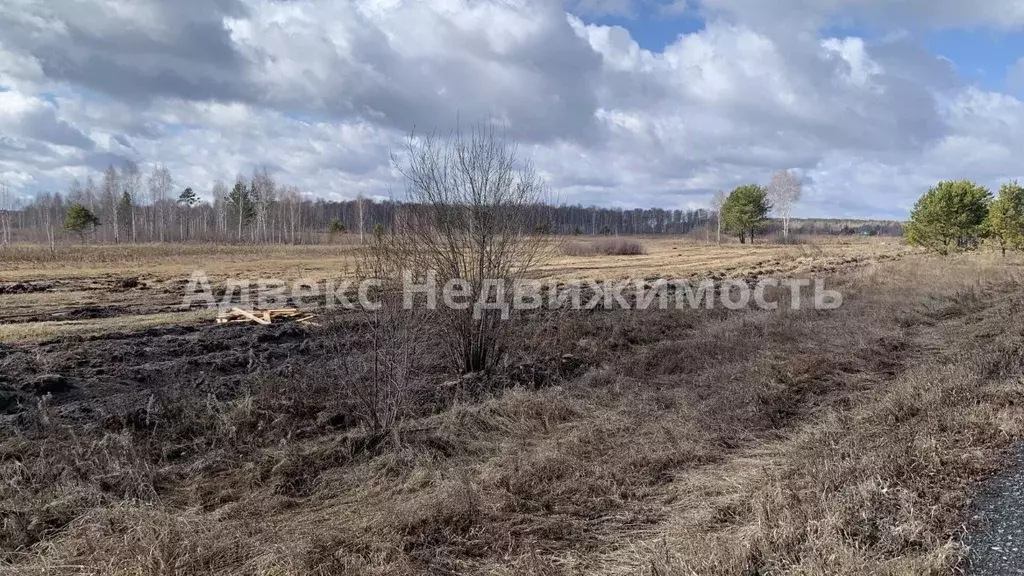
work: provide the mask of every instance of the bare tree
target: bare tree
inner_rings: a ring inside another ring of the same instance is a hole
[[[361,245],[365,243],[364,239],[365,225],[365,219],[364,214],[366,206],[366,199],[361,192],[357,196],[356,200],[358,211],[358,218],[359,240]]]
[[[302,227],[301,218],[301,195],[298,188],[294,186],[286,187],[283,195],[285,204],[287,207],[287,211],[289,240],[291,244],[296,244],[296,234],[298,229]]]
[[[722,210],[727,198],[727,193],[723,190],[718,190],[714,195],[712,199],[711,206],[716,218],[717,224],[717,242],[721,244],[722,218]]]
[[[149,186],[150,202],[154,208],[153,223],[154,231],[161,242],[165,240],[165,235],[166,203],[169,197],[173,184],[173,179],[168,168],[162,165],[156,165],[149,179]]]
[[[94,179],[92,175],[86,177],[86,184],[83,193],[84,200],[83,205],[87,206],[93,214],[97,214],[97,196],[98,196]],[[92,233],[95,235],[96,229],[96,225],[94,222],[91,226]]]
[[[783,237],[788,239],[790,216],[793,204],[800,200],[802,189],[801,179],[789,170],[783,170],[773,173],[771,181],[767,189],[768,200],[774,211],[783,219]]]
[[[255,226],[253,232],[253,240],[261,239],[266,241],[270,209],[275,200],[276,190],[276,183],[265,166],[254,171],[251,182],[250,194],[255,220]]]
[[[11,241],[11,213],[14,209],[14,200],[13,195],[8,184],[5,180],[0,179],[0,246],[6,247],[10,245]]]
[[[218,180],[214,185],[212,191],[214,216],[216,223],[215,229],[219,235],[226,237],[228,233],[228,228],[229,196],[230,192],[226,185],[223,181]]]
[[[67,194],[68,201],[72,203],[86,204],[87,202],[81,183],[77,177],[74,177],[69,183]]]
[[[137,242],[136,204],[138,205],[141,186],[142,176],[137,164],[128,160],[122,167],[121,174],[122,200],[127,199],[127,202],[121,202],[124,208],[127,208],[131,213],[128,215],[123,215],[130,228],[132,242]]]
[[[120,219],[119,208],[121,204],[121,187],[118,181],[119,177],[118,172],[112,164],[104,171],[104,179],[102,191],[102,203],[104,208],[105,218],[112,223],[113,235],[113,239],[114,243],[119,243],[120,239],[119,229]]]
[[[392,155],[393,163],[406,179],[408,203],[404,205],[397,225],[378,245],[390,255],[394,270],[408,270],[420,279],[434,276],[439,287],[458,283],[464,296],[457,307],[438,306],[435,320],[453,363],[465,372],[487,370],[501,361],[516,314],[509,306],[514,281],[523,279],[552,244],[541,235],[532,235],[531,211],[546,200],[546,189],[529,162],[518,163],[515,146],[492,126],[478,125],[467,135],[457,130],[444,140],[434,135],[409,138],[404,155]]]

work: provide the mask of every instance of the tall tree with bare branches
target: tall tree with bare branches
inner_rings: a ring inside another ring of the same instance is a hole
[[[165,240],[166,218],[166,204],[169,198],[173,184],[173,179],[169,170],[166,166],[160,165],[156,165],[149,179],[149,185],[150,201],[154,208],[154,222],[153,220],[154,231],[161,242]]]
[[[130,228],[131,242],[137,242],[138,239],[137,234],[136,207],[140,200],[140,192],[142,184],[142,175],[136,162],[127,161],[122,167],[120,177],[120,181],[122,189],[121,200],[121,210],[127,209],[130,213],[121,215],[124,219],[126,226]]]
[[[721,244],[722,220],[722,209],[729,195],[723,190],[718,190],[714,195],[711,202],[711,206],[716,218],[717,224],[717,243]]]
[[[113,240],[115,244],[120,242],[120,218],[119,211],[121,196],[121,187],[119,183],[119,173],[111,163],[104,172],[104,179],[102,189],[102,202],[107,221],[111,222],[113,233]]]
[[[250,192],[250,199],[254,213],[255,225],[253,231],[253,240],[266,240],[270,213],[270,209],[276,199],[276,182],[265,166],[263,166],[254,171],[251,181]]]
[[[782,170],[774,173],[766,191],[769,203],[775,212],[783,221],[783,237],[788,239],[790,218],[792,207],[800,198],[802,194],[802,184],[800,178],[790,170]]]
[[[358,212],[358,217],[359,221],[358,225],[359,235],[359,240],[361,245],[365,243],[364,237],[365,229],[365,213],[367,201],[363,194],[359,193],[357,196],[356,201]]]
[[[11,242],[11,214],[15,208],[14,198],[9,185],[5,180],[0,179],[0,246],[5,247],[9,246]]]

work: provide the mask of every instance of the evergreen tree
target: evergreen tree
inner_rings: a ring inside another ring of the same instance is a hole
[[[328,232],[332,237],[345,232],[345,227],[340,218],[334,217],[330,222],[328,226]]]
[[[117,215],[120,221],[120,229],[124,230],[127,238],[134,238],[134,221],[133,217],[134,207],[134,202],[132,196],[128,190],[124,190],[118,203]]]
[[[916,202],[905,230],[905,236],[909,244],[925,247],[944,255],[954,251],[970,250],[976,247],[985,230],[986,221],[992,196],[988,189],[968,180],[942,181],[936,186],[931,188]]]
[[[1008,248],[1019,250],[1024,248],[1024,188],[1014,181],[1002,185],[997,199],[991,203],[987,221],[985,226],[987,235],[997,241],[1004,256]]]
[[[757,184],[742,185],[733,190],[725,201],[721,209],[722,226],[727,232],[739,236],[741,243],[745,243],[747,236],[753,242],[755,231],[764,226],[771,207],[768,201],[765,188]]]
[[[74,204],[69,208],[64,221],[63,227],[66,231],[78,234],[83,244],[85,243],[85,236],[86,232],[100,225],[100,221],[91,210],[81,204]]]
[[[178,203],[188,207],[193,207],[201,201],[198,196],[191,187],[186,187],[177,200]]]

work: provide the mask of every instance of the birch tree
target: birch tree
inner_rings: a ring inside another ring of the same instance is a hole
[[[774,211],[783,220],[783,236],[788,239],[790,218],[792,207],[800,198],[802,193],[802,186],[800,178],[790,171],[782,170],[774,173],[767,189],[768,200]]]
[[[296,244],[296,234],[298,229],[302,227],[301,220],[301,196],[298,187],[291,186],[286,188],[283,195],[287,211],[286,213],[288,219],[287,224],[289,236],[289,240],[291,244]]]
[[[721,244],[722,220],[722,209],[728,197],[727,193],[723,190],[718,190],[714,195],[711,202],[712,210],[715,214],[717,225],[717,243]]]
[[[150,202],[154,209],[153,221],[154,231],[161,242],[165,241],[166,215],[166,209],[165,204],[171,192],[173,184],[173,179],[168,168],[159,164],[155,166],[148,182],[149,186]]]
[[[7,182],[0,179],[0,246],[6,247],[10,245],[11,241],[11,214],[14,209],[14,202],[13,195]]]
[[[228,211],[229,213],[228,198],[230,192],[225,183],[218,180],[214,185],[212,189],[213,204],[214,216],[216,223],[215,227],[218,234],[226,236],[228,229]]]
[[[137,234],[136,207],[140,200],[139,196],[141,187],[142,176],[137,164],[128,160],[122,167],[120,180],[122,189],[121,205],[123,210],[127,208],[128,214],[121,214],[125,221],[126,227],[130,227],[130,236],[132,242],[137,242]]]
[[[266,167],[264,166],[254,171],[250,188],[250,199],[255,218],[254,239],[267,239],[268,222],[270,213],[270,209],[275,200],[276,184]]]
[[[366,205],[366,199],[361,192],[357,196],[356,200],[358,211],[358,217],[359,221],[358,224],[360,245],[364,243],[364,238],[365,222],[364,213]]]
[[[120,220],[119,208],[121,205],[121,192],[118,172],[111,163],[104,172],[104,178],[102,190],[102,203],[104,207],[105,217],[107,221],[111,223],[113,232],[113,240],[115,244],[120,242]]]

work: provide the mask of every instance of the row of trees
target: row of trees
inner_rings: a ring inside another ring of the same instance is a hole
[[[9,189],[0,183],[0,246],[14,240],[52,243],[62,230],[101,243],[202,241],[306,244],[324,242],[348,232],[362,237],[377,228],[392,229],[403,204],[390,200],[378,201],[360,196],[354,200],[335,201],[313,198],[293,186],[281,186],[266,168],[257,168],[250,177],[238,176],[232,186],[217,181],[204,200],[192,186],[179,191],[168,167],[158,165],[145,177],[134,163],[128,163],[119,168],[109,165],[100,181],[88,177],[84,185],[75,179],[64,193],[42,193],[26,206],[16,207]],[[711,210],[620,209],[539,203],[523,208],[532,233],[566,235],[700,235],[709,241],[713,235],[732,234],[744,242],[758,234],[780,234],[788,237],[791,231],[790,211],[801,195],[800,179],[789,171],[776,172],[767,186],[752,184],[716,194]],[[877,233],[891,235],[902,234],[900,223],[815,220],[793,221],[792,229],[805,234]],[[68,216],[73,206],[85,208],[69,220]],[[767,219],[773,212],[777,219]]]
[[[802,183],[798,176],[787,170],[774,172],[768,185],[749,184],[740,186],[727,195],[722,191],[717,192],[712,201],[713,208],[717,215],[719,243],[722,231],[738,236],[742,244],[749,238],[753,243],[756,231],[767,229],[769,214],[774,211],[782,225],[782,234],[785,239],[789,237],[792,206],[802,197]]]
[[[281,186],[266,168],[258,168],[250,177],[238,176],[232,186],[216,181],[208,195],[212,200],[204,200],[192,186],[179,190],[169,168],[157,164],[147,176],[132,162],[119,167],[109,166],[98,181],[89,176],[84,184],[74,179],[65,193],[40,193],[31,203],[18,209],[4,203],[4,188],[0,188],[0,240],[52,242],[74,205],[83,207],[94,219],[73,218],[66,230],[101,243],[197,241],[283,243],[315,243],[343,231],[364,235],[379,225],[391,229],[400,204],[391,200],[377,201],[360,196],[354,200],[337,202],[311,198],[293,186]],[[620,209],[539,203],[523,208],[534,232],[548,234],[635,235],[682,234],[711,230],[718,226],[718,210]],[[783,223],[788,232],[788,212]]]
[[[994,197],[987,188],[969,180],[941,181],[937,186],[931,188],[915,203],[905,234],[909,243],[925,247],[944,255],[954,252],[976,249],[985,239],[998,245],[1005,256],[1008,249],[1019,250],[1024,249],[1024,188],[1015,181],[1005,183],[1001,186],[998,197]]]

